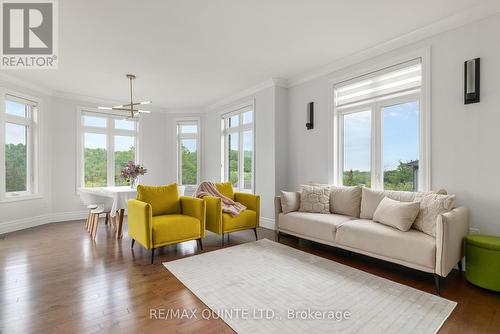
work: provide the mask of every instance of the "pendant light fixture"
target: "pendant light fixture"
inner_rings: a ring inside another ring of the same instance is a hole
[[[98,109],[103,110],[114,110],[127,112],[129,115],[125,119],[132,119],[140,113],[151,113],[147,110],[137,109],[142,105],[147,105],[152,103],[152,101],[134,102],[133,99],[133,80],[137,77],[132,74],[128,74],[125,76],[129,79],[130,89],[130,103],[116,106],[110,107],[99,106]]]

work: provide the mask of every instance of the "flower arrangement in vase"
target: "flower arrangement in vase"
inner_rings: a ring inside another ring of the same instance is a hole
[[[138,177],[147,173],[147,169],[142,165],[138,164],[136,165],[133,161],[129,161],[127,165],[121,171],[121,175],[120,173],[121,178],[130,183],[131,188],[135,188]]]

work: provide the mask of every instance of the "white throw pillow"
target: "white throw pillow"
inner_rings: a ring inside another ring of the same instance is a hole
[[[436,231],[437,217],[443,213],[452,210],[455,206],[455,195],[429,194],[417,194],[414,200],[420,203],[420,211],[413,225],[413,228],[432,236],[436,236]]]
[[[411,227],[419,213],[420,206],[420,202],[404,202],[393,200],[387,197],[385,197],[379,204],[375,211],[373,218],[374,221],[396,228],[402,231],[408,231]]]
[[[282,212],[285,214],[290,213],[288,212],[298,211],[300,207],[300,193],[298,192],[293,192],[281,191],[281,197],[280,195],[281,200]]]
[[[303,185],[300,197],[300,207],[299,211],[304,212],[323,213],[325,214],[330,213],[330,187],[326,186],[315,186]]]

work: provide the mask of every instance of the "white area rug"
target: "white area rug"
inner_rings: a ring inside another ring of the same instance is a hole
[[[165,267],[169,270],[200,299],[238,333],[416,333],[436,333],[455,307],[456,303],[434,295],[316,256],[295,249],[266,239],[164,263]],[[198,316],[202,318],[203,313],[199,310]]]

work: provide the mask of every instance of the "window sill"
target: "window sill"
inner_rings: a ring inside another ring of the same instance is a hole
[[[24,201],[41,199],[44,197],[40,194],[31,194],[29,195],[9,196],[3,197],[5,198],[0,199],[0,203],[9,203],[13,202]]]

